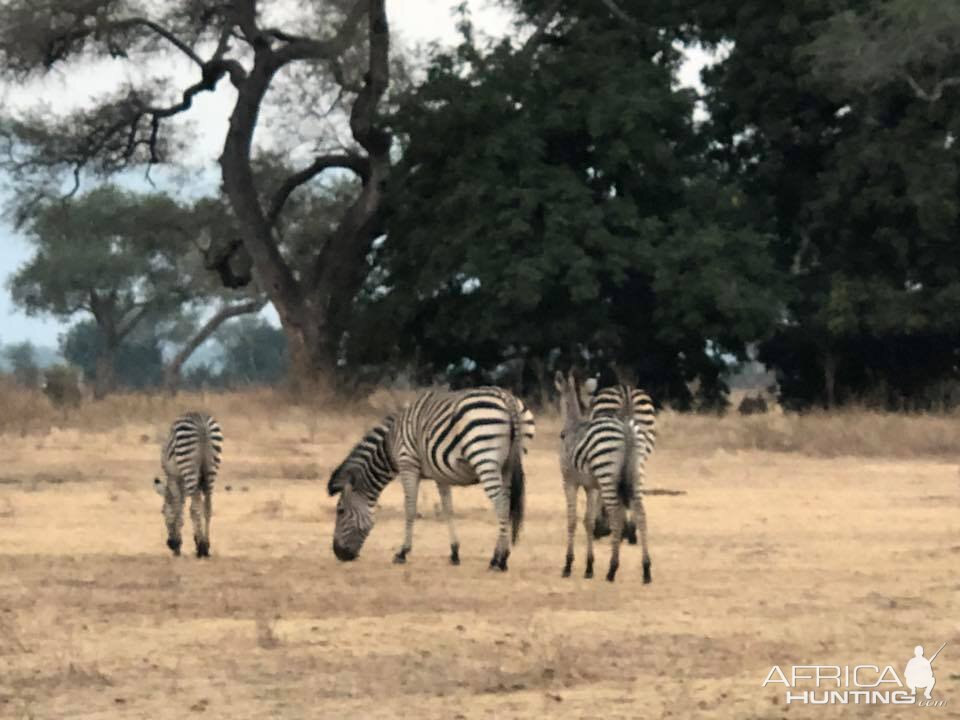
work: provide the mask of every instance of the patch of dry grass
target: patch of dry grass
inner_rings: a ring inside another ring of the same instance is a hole
[[[414,391],[379,390],[350,404],[322,399],[294,402],[287,392],[266,388],[220,393],[183,393],[174,398],[162,393],[121,393],[68,410],[55,409],[42,393],[17,386],[8,379],[0,378],[0,435],[47,436],[47,444],[82,443],[83,433],[119,432],[127,441],[159,445],[172,419],[187,409],[208,410],[220,420],[230,438],[239,438],[286,429],[297,434],[296,440],[276,449],[287,461],[274,467],[264,466],[254,472],[316,482],[329,470],[307,457],[316,445],[341,444],[345,439],[345,428],[351,428],[350,440],[360,439],[356,428],[368,427],[389,412],[394,412],[415,395]],[[865,456],[902,458],[917,457],[952,458],[957,452],[956,436],[960,418],[957,414],[896,414],[856,408],[786,415],[778,410],[767,414],[744,416],[731,412],[724,416],[661,412],[658,419],[658,448],[703,455],[719,450],[730,451],[753,450],[802,454],[815,457]],[[560,424],[553,410],[537,414],[537,442],[554,443]]]
[[[902,458],[919,457],[953,458],[958,454],[957,432],[960,425],[960,417],[948,414],[897,414],[858,409],[845,409],[829,412],[814,412],[802,414],[772,413],[748,416],[729,414],[723,417],[665,412],[659,416],[658,447],[693,453],[706,453],[718,449],[727,451],[752,450],[802,454],[815,457],[832,457],[853,456]]]

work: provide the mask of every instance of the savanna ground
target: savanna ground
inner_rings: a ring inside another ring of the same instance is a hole
[[[454,490],[464,563],[449,567],[446,525],[437,517],[435,487],[423,487],[413,553],[406,567],[389,563],[402,537],[401,488],[389,486],[373,533],[357,563],[339,565],[330,551],[334,504],[325,489],[328,474],[379,412],[365,404],[344,412],[288,406],[267,393],[178,398],[119,397],[62,416],[21,393],[8,396],[0,426],[0,718],[417,718],[903,717],[920,712],[947,718],[960,712],[960,491],[957,468],[959,418],[845,414],[714,418],[663,415],[661,441],[649,467],[649,486],[687,491],[647,498],[654,583],[642,586],[639,548],[624,546],[617,583],[604,582],[609,546],[598,546],[598,579],[582,580],[584,543],[578,526],[575,578],[560,579],[565,539],[563,500],[556,457],[557,420],[543,416],[527,464],[527,521],[506,575],[486,571],[496,532],[492,512],[480,488]],[[166,426],[178,410],[203,405],[219,417],[226,433],[224,468],[214,500],[212,559],[172,558],[165,547],[160,504],[151,487]],[[900,672],[917,642],[933,648],[949,642],[935,665],[942,708],[784,706],[782,688],[760,686],[772,664],[893,664]]]

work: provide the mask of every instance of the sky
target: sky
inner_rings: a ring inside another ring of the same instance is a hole
[[[27,108],[43,102],[62,110],[83,106],[92,98],[116,88],[120,82],[143,80],[147,71],[133,63],[121,60],[109,60],[74,71],[53,73],[42,81],[19,87],[0,88],[0,102],[5,107]],[[0,344],[29,340],[37,345],[56,346],[58,336],[70,324],[44,317],[29,317],[12,304],[7,287],[8,277],[30,257],[30,243],[17,235],[7,222],[0,218]],[[454,10],[461,0],[390,0],[387,4],[393,42],[409,46],[437,42],[444,45],[454,45],[458,40]],[[185,121],[191,124],[198,139],[195,161],[198,171],[212,176],[210,169],[220,152],[235,94],[228,82],[222,82],[217,92],[198,95]],[[491,37],[500,37],[510,31],[512,16],[492,0],[470,0],[468,4],[476,31]],[[693,50],[680,74],[680,84],[699,87],[699,71],[708,58],[702,53]],[[196,70],[188,61],[175,58],[172,72],[193,82]],[[176,185],[163,183],[161,174],[161,189],[174,189]],[[132,182],[147,188],[141,177]],[[265,315],[276,318],[269,308]]]

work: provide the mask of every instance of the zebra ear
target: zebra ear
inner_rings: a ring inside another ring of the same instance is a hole
[[[155,477],[153,481],[153,488],[161,497],[165,497],[165,493],[166,489],[164,485],[159,478]]]
[[[555,386],[558,391],[562,393],[566,391],[566,382],[562,372],[558,369],[555,374]]]
[[[332,472],[328,484],[328,493],[331,497],[342,492],[348,478],[346,477],[347,473],[343,470],[343,466],[341,465]]]

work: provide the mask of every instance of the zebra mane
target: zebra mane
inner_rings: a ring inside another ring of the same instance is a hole
[[[328,484],[328,495],[333,496],[343,491],[345,485],[351,478],[350,469],[360,467],[369,468],[371,455],[375,448],[381,447],[385,452],[386,458],[392,470],[396,471],[395,462],[390,454],[389,445],[386,440],[393,430],[396,420],[396,415],[387,415],[380,423],[369,430],[360,441],[351,450],[347,457],[331,474]]]

